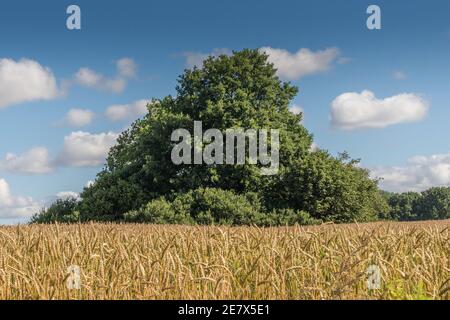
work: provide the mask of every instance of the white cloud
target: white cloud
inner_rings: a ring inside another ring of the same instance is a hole
[[[109,78],[92,70],[92,69],[85,67],[79,69],[75,76],[75,83],[83,86],[100,90],[110,91],[116,93],[120,93],[124,90],[127,85],[128,79],[133,77],[136,75],[137,67],[135,63],[132,59],[128,58],[122,58],[116,62],[117,76],[113,78]]]
[[[64,200],[72,198],[75,199],[79,200],[80,198],[80,197],[79,193],[71,191],[61,191],[56,194],[57,199],[62,199]]]
[[[210,56],[212,56],[216,57],[220,55],[229,55],[232,53],[230,49],[224,48],[215,48],[211,53],[193,52],[186,52],[182,54],[186,59],[186,65],[189,69],[195,67],[193,66],[202,67],[203,63],[204,60]]]
[[[288,109],[294,114],[299,114],[304,112],[304,110],[301,106],[297,105],[293,105]]]
[[[290,80],[296,80],[308,75],[319,73],[328,70],[333,62],[334,62],[339,55],[339,50],[336,48],[328,48],[324,50],[314,52],[306,48],[299,49],[297,52],[293,53],[283,49],[277,49],[269,47],[264,47],[259,50],[264,52],[269,56],[268,60],[272,63],[278,71],[277,72],[280,77]]]
[[[58,158],[57,162],[62,165],[81,167],[84,166],[98,166],[104,164],[110,148],[115,144],[118,137],[118,134],[112,132],[96,134],[92,134],[87,132],[77,131],[79,132],[74,132],[64,138],[64,144],[63,149]]]
[[[418,191],[422,191],[434,186],[450,186],[450,151],[446,154],[440,154],[428,156],[417,156],[409,159],[405,166],[381,167],[372,168],[372,176],[383,178],[380,185],[382,189],[395,192]]]
[[[39,211],[40,205],[31,198],[29,197],[24,197],[16,196],[12,195],[9,185],[4,179],[0,179],[0,218],[4,218],[8,219],[17,218],[29,217],[33,214]]]
[[[333,125],[338,128],[348,130],[362,128],[380,128],[395,124],[419,121],[425,117],[429,108],[427,102],[417,94],[411,93],[404,93],[383,99],[377,99],[372,91],[365,90],[360,93],[354,92],[344,93],[335,98],[331,105],[331,120]]]
[[[74,109],[69,110],[63,122],[67,124],[72,127],[81,127],[85,126],[89,124],[94,120],[95,114],[93,111],[86,109],[72,108]]]
[[[30,101],[55,99],[58,95],[58,90],[55,78],[50,69],[42,66],[35,61],[27,59],[23,59],[16,61],[9,59],[0,59],[0,108],[4,108],[12,105]]]
[[[112,105],[108,107],[105,113],[106,117],[111,121],[134,120],[148,113],[147,106],[149,100],[142,99],[129,104],[117,105]]]
[[[119,135],[112,132],[96,134],[92,134],[87,132],[77,131],[79,132],[73,132],[68,136],[64,137],[64,142],[63,147],[57,158],[50,158],[48,150],[43,147],[36,147],[20,155],[9,153],[2,159],[0,159],[0,170],[13,173],[36,174],[45,174],[53,172],[59,166],[73,166],[77,167],[90,166],[98,166],[104,164],[109,150],[115,143]]]
[[[43,147],[36,147],[26,152],[21,155],[17,155],[12,153],[8,153],[3,159],[0,159],[0,170],[11,172],[23,173],[30,174],[44,174],[52,172],[53,170],[49,156],[48,150]]]
[[[403,80],[407,79],[407,77],[405,73],[401,71],[394,71],[392,75],[395,80]]]
[[[128,58],[123,58],[119,60],[118,59],[117,64],[118,72],[120,76],[127,78],[131,78],[136,76],[137,69],[137,65],[136,64],[132,59]]]
[[[88,68],[82,68],[75,74],[75,80],[77,84],[87,87],[102,90],[110,91],[116,93],[122,92],[125,88],[127,83],[125,79],[121,78],[109,79],[100,74],[99,74],[92,70]]]

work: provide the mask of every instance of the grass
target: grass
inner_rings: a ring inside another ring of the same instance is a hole
[[[450,248],[449,233],[450,220],[436,222],[401,223],[383,222],[366,224],[328,225],[309,227],[284,227],[263,229],[255,227],[206,227],[98,224],[72,225],[39,225],[8,227],[0,227],[0,299],[449,299]],[[366,269],[375,264],[381,272],[381,285],[379,289],[368,290]],[[69,289],[66,282],[71,279],[67,269],[72,265],[80,266],[80,289]]]

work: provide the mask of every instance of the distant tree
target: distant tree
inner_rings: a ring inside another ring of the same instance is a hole
[[[443,219],[447,219],[450,218],[450,187],[435,187],[422,192],[420,197],[416,200],[414,208],[415,214],[419,220]]]
[[[421,194],[416,192],[407,192],[403,193],[387,193],[386,195],[389,206],[389,215],[382,218],[386,218],[401,221],[410,221],[418,219],[417,212],[417,201],[421,198]]]

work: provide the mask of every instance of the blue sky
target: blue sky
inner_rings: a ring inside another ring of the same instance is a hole
[[[445,0],[421,1],[364,1],[360,0],[270,1],[84,1],[44,1],[5,0],[0,7],[0,223],[12,223],[26,220],[30,212],[52,198],[81,190],[101,168],[104,152],[114,139],[142,110],[142,99],[158,98],[174,93],[177,76],[194,62],[200,63],[203,55],[245,48],[266,48],[279,70],[280,77],[298,86],[301,90],[293,103],[293,112],[300,106],[304,113],[304,124],[314,135],[316,145],[333,153],[346,150],[355,158],[361,158],[363,166],[373,169],[374,175],[384,177],[383,188],[394,191],[419,190],[436,185],[450,185],[450,153],[448,124],[450,117],[450,3]],[[81,7],[82,29],[69,31],[66,27],[66,9],[71,3]],[[366,9],[371,3],[381,7],[381,30],[368,30]],[[14,77],[18,73],[49,81],[46,86]]]

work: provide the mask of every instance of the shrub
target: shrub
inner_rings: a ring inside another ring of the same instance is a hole
[[[275,209],[265,215],[264,219],[261,224],[263,226],[288,226],[297,224],[300,225],[313,225],[322,223],[322,220],[318,219],[312,218],[310,214],[304,211],[288,208],[283,209]]]
[[[248,225],[252,224],[262,226],[295,225],[293,224],[308,225],[320,223],[322,221],[312,218],[307,212],[291,209],[279,209],[268,212],[261,206],[260,199],[256,193],[250,193],[243,195],[237,195],[233,191],[211,188],[202,188],[178,195],[171,201],[161,198],[151,201],[145,206],[138,210],[134,210],[127,213],[123,216],[126,222],[141,222],[157,224],[193,224],[208,225],[212,224],[231,225]]]
[[[138,210],[130,211],[124,215],[124,220],[128,222],[148,223],[159,224],[191,224],[192,220],[189,215],[189,212],[169,202],[163,198],[160,198],[155,200],[150,201],[147,205],[142,208]]]
[[[130,211],[124,215],[125,221],[136,222],[143,222],[159,224],[167,223],[170,224],[218,224],[237,225],[257,223],[260,215],[258,203],[252,203],[244,196],[237,195],[233,192],[219,189],[209,188],[201,188],[186,193],[175,196],[171,202],[162,197],[158,199],[150,201],[147,205],[138,210]],[[255,200],[255,195],[248,196]]]
[[[376,180],[370,179],[368,171],[358,167],[358,161],[350,159],[345,153],[339,158],[334,158],[327,151],[320,150],[311,153],[299,159],[284,173],[280,177],[278,182],[273,185],[272,189],[264,194],[267,204],[279,205],[283,208],[291,208],[295,210],[308,212],[313,218],[325,221],[343,222],[364,221],[371,221],[376,220],[380,212],[384,212],[388,210],[386,202],[382,197],[379,191]]]
[[[222,224],[231,225],[258,224],[262,218],[260,205],[254,194],[249,194],[248,198],[243,195],[237,195],[232,191],[213,188],[199,188],[177,197],[174,201],[174,207],[189,208],[190,215],[197,224]],[[249,200],[249,198],[253,200],[253,204]]]

